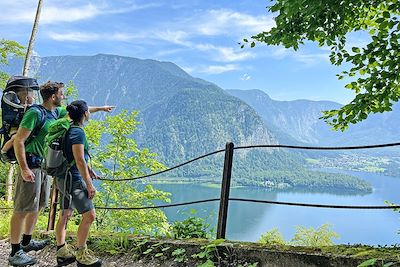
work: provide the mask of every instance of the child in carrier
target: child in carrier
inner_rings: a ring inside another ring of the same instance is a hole
[[[6,93],[5,98],[15,105],[16,108],[18,106],[19,109],[21,109],[25,112],[26,108],[30,106],[30,105],[34,103],[34,94],[33,90],[28,88],[29,89],[24,89],[19,91],[16,93],[12,91]],[[8,156],[7,152],[13,147],[14,137],[15,139],[15,134],[18,130],[18,126],[13,126],[10,130],[10,134],[11,138],[5,143],[1,149],[0,157],[3,162],[8,162],[12,160],[8,157]]]

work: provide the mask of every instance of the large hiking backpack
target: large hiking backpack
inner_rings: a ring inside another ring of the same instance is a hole
[[[2,127],[0,128],[1,148],[3,148],[4,144],[9,141],[18,128],[24,114],[28,109],[33,108],[37,109],[39,114],[40,114],[39,123],[32,132],[28,139],[34,138],[39,133],[45,122],[46,113],[43,107],[39,105],[33,104],[29,106],[24,106],[20,99],[18,97],[18,92],[31,90],[38,91],[39,87],[36,79],[23,76],[13,76],[8,80],[1,99],[2,121]],[[16,161],[13,147],[7,153],[8,162],[15,163]]]
[[[79,127],[73,125],[67,118],[63,118],[55,121],[49,126],[48,133],[45,139],[45,154],[44,162],[42,167],[47,173],[49,175],[56,177],[65,177],[70,168],[75,164],[74,159],[72,162],[68,162],[65,152],[66,148],[66,135],[70,128],[75,127]]]

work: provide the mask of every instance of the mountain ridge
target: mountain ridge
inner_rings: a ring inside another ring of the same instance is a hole
[[[157,154],[157,159],[167,166],[173,166],[193,158],[224,148],[226,142],[234,142],[236,146],[260,144],[275,144],[279,141],[268,127],[261,115],[249,104],[212,83],[189,75],[173,63],[146,59],[140,59],[110,55],[99,54],[94,56],[55,56],[41,58],[37,74],[41,83],[47,80],[68,82],[72,79],[79,92],[79,98],[85,99],[90,105],[117,104],[116,112],[123,110],[139,110],[139,126],[134,137],[140,147],[145,147]],[[358,192],[368,192],[372,189],[367,183],[349,176],[325,175],[315,173],[305,169],[306,162],[298,154],[278,149],[254,149],[235,153],[234,173],[237,179],[233,179],[233,184],[281,188],[304,187],[316,190],[331,190],[335,188]],[[223,166],[223,155],[219,154],[180,168],[172,176],[200,179],[204,182],[219,182]],[[22,62],[13,62],[9,69],[20,69]]]

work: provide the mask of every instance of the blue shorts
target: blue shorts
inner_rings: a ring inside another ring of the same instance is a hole
[[[70,179],[60,178],[56,178],[56,186],[60,193],[60,199],[61,197],[60,206],[61,210],[70,209],[76,209],[80,215],[81,214],[93,210],[94,206],[91,199],[90,200],[88,196],[88,192],[86,184],[83,180],[71,181]]]

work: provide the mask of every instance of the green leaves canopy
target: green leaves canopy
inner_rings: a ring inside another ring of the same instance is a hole
[[[256,41],[272,45],[282,45],[286,48],[292,48],[296,51],[306,40],[318,42],[319,46],[326,46],[331,48],[330,60],[333,65],[340,65],[345,62],[352,68],[337,75],[339,79],[348,78],[352,79],[345,87],[355,92],[355,98],[349,103],[337,110],[325,111],[323,118],[336,129],[345,130],[350,123],[354,124],[367,118],[369,114],[388,111],[392,110],[393,103],[398,101],[400,96],[399,76],[400,58],[400,51],[399,47],[400,31],[399,17],[400,13],[400,1],[394,0],[310,0],[275,0],[268,10],[277,14],[275,18],[276,26],[269,30],[253,36],[251,41],[244,39],[244,43],[250,43],[252,47]],[[357,31],[367,32],[371,38],[369,43],[363,47],[346,47],[346,41],[349,33]]]
[[[106,116],[105,121],[97,121],[93,120],[84,128],[88,136],[89,144],[92,148],[92,165],[103,177],[112,179],[121,178],[125,179],[143,175],[159,171],[165,167],[155,159],[155,154],[150,152],[147,148],[140,149],[136,143],[132,136],[137,128],[138,123],[136,120],[138,112],[134,111],[131,112],[123,111],[121,113],[111,116]],[[96,226],[103,231],[112,231],[133,233],[140,234],[164,234],[168,232],[169,226],[165,214],[159,209],[148,209],[146,210],[100,210],[97,217]],[[107,207],[131,207],[154,206],[154,201],[163,202],[169,202],[169,193],[158,190],[149,185],[143,184],[145,180],[139,181],[129,181],[117,182],[103,181],[100,186],[98,196],[94,199],[96,206]]]
[[[0,39],[0,66],[2,65],[6,65],[8,64],[8,60],[9,58],[14,56],[19,57],[23,57],[25,52],[25,48],[21,45],[15,41]],[[9,76],[8,75],[8,74],[2,71],[0,71],[0,88],[4,89],[7,80]]]

